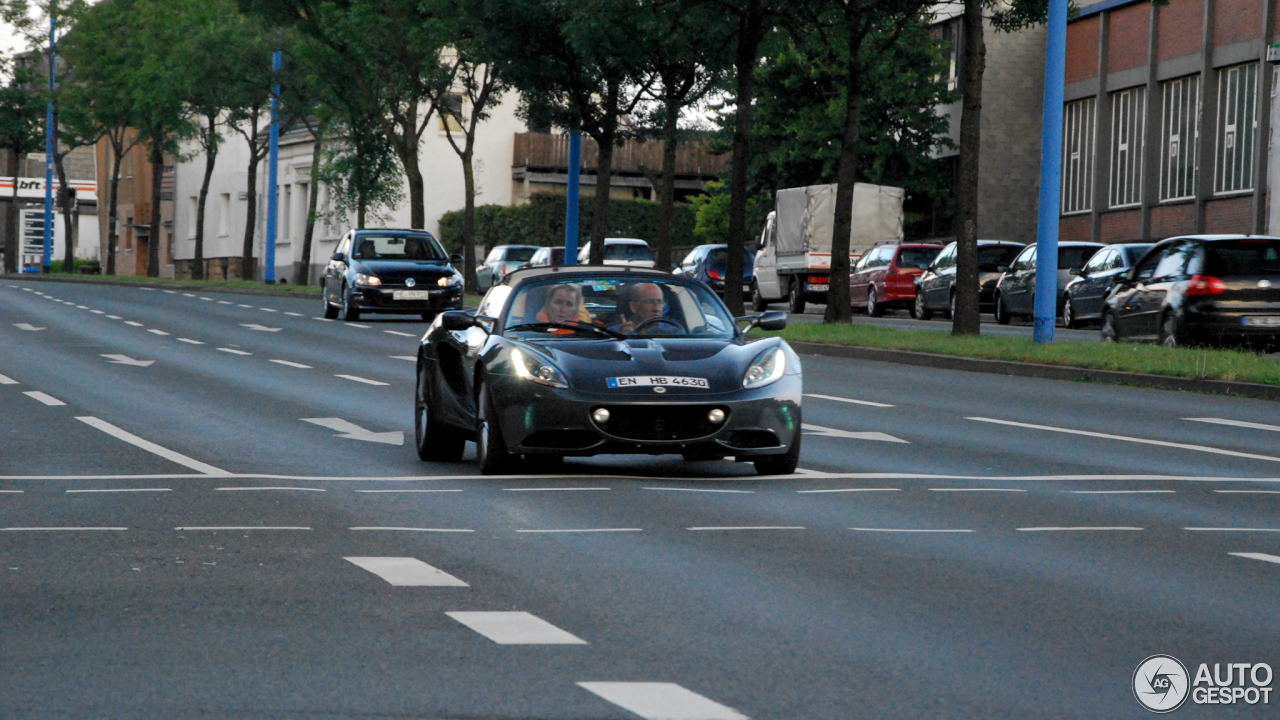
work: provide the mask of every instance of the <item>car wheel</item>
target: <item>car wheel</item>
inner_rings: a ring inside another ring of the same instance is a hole
[[[322,300],[322,316],[326,319],[332,320],[338,318],[339,309],[331,304],[323,287],[322,288],[321,298]]]
[[[1071,298],[1067,296],[1064,301],[1062,312],[1062,318],[1064,327],[1068,329],[1077,329],[1082,325],[1076,316]]]
[[[994,313],[997,323],[1001,325],[1009,325],[1011,321],[1012,317],[1005,307],[1001,295],[995,296],[995,309]]]
[[[1172,348],[1179,347],[1185,344],[1184,340],[1181,336],[1176,315],[1173,311],[1166,311],[1161,321],[1159,337],[1159,343],[1164,346]]]
[[[762,312],[768,309],[768,304],[763,297],[760,292],[758,285],[753,278],[751,286],[751,306],[753,311]]]
[[[478,396],[477,405],[478,411],[477,428],[475,433],[479,468],[483,475],[493,475],[505,473],[515,464],[516,456],[508,452],[501,434],[500,425],[497,421],[497,412],[489,393],[487,383],[482,383]]]
[[[753,463],[758,475],[785,475],[794,473],[797,467],[801,449],[801,439],[803,435],[799,432],[795,432],[791,446],[784,454],[757,458]],[[799,423],[797,418],[797,428]]]
[[[793,277],[789,283],[789,312],[797,314],[802,314],[805,309],[805,301],[801,287],[802,283],[797,278]]]
[[[949,297],[948,314],[948,319],[954,319],[956,316],[956,294],[953,289]]]
[[[344,286],[342,293],[342,303],[341,314],[344,321],[354,322],[360,320],[360,311],[355,307],[351,301],[350,294]]]
[[[918,320],[929,320],[932,316],[932,311],[927,308],[923,291],[917,290],[914,303],[912,307],[912,317]]]
[[[882,317],[884,313],[884,307],[878,303],[878,298],[874,286],[868,289],[868,295],[866,309],[868,316],[873,317]]]
[[[1115,323],[1113,315],[1104,309],[1102,314],[1100,335],[1102,343],[1116,343],[1121,341],[1118,329]]]
[[[465,438],[459,430],[443,425],[436,420],[431,408],[425,371],[419,370],[415,399],[415,444],[417,453],[420,459],[426,461],[457,462],[462,456],[465,445]]]

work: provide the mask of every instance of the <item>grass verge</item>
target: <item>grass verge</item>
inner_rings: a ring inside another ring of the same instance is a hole
[[[1061,343],[1038,345],[1029,339],[999,336],[957,337],[942,333],[910,331],[860,325],[792,324],[779,334],[788,341],[809,342],[930,353],[987,359],[1192,378],[1280,385],[1280,362],[1253,352],[1203,348],[1169,348],[1148,344],[1107,344]]]

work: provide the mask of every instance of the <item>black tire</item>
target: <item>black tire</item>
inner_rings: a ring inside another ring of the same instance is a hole
[[[325,290],[322,285],[322,291],[321,295],[323,308],[322,312],[322,316],[326,319],[332,320],[338,318],[339,309],[331,304],[328,300]]]
[[[351,302],[350,294],[344,286],[342,290],[342,299],[341,316],[344,321],[352,322],[360,320],[361,313]]]
[[[789,280],[789,289],[788,306],[789,312],[797,314],[803,314],[805,309],[805,299],[803,291],[801,289],[802,283],[799,278],[793,277]]]
[[[762,312],[768,309],[768,304],[760,293],[757,282],[753,278],[751,285],[751,307],[754,312]]]
[[[477,398],[478,415],[476,433],[477,456],[480,472],[484,475],[497,475],[509,472],[516,462],[518,458],[507,450],[501,431],[500,424],[496,422],[497,412],[488,391],[487,384],[482,382]]]
[[[950,294],[947,315],[948,319],[954,319],[956,316],[956,294],[954,290]]]
[[[436,420],[431,410],[430,399],[424,370],[419,370],[415,399],[415,445],[418,456],[422,461],[456,462],[461,459],[465,446],[465,438],[462,432],[457,429],[442,424]]]
[[[1074,309],[1073,303],[1070,297],[1066,296],[1063,303],[1062,314],[1063,326],[1068,329],[1077,329],[1083,325],[1076,316]]]
[[[878,300],[875,288],[873,286],[869,288],[868,293],[866,309],[868,316],[873,317],[882,317],[884,313],[884,309],[882,305],[878,303]]]
[[[1185,345],[1186,343],[1178,326],[1179,325],[1176,314],[1173,311],[1169,310],[1163,314],[1159,331],[1159,344],[1165,347],[1175,348]]]
[[[798,430],[794,436],[791,446],[785,454],[762,457],[753,461],[757,474],[762,475],[785,475],[794,473],[798,465],[801,448],[801,441],[802,435]],[[797,420],[797,427],[801,426]]]
[[[421,319],[425,322],[432,322],[437,314],[433,312],[425,312],[421,314]]]
[[[1001,296],[997,294],[995,298],[995,308],[994,313],[996,322],[1001,325],[1009,325],[1012,319],[1012,317],[1005,307]]]
[[[932,310],[928,309],[925,300],[925,295],[923,291],[918,289],[916,293],[916,297],[911,309],[911,313],[912,317],[918,320],[928,321],[932,318]]]
[[[1117,343],[1121,341],[1119,332],[1112,315],[1104,309],[1102,313],[1100,334],[1102,343]]]

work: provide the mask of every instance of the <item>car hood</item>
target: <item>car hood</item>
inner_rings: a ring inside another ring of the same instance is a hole
[[[351,267],[357,272],[376,276],[386,283],[403,283],[407,278],[412,278],[417,282],[435,282],[441,277],[453,276],[454,270],[443,260],[437,261],[415,260],[354,260]]]

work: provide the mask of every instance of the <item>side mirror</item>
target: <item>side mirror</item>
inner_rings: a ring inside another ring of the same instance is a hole
[[[996,271],[1002,273],[1009,271],[1009,267],[1004,265],[999,265],[1001,266],[997,266]]]
[[[344,254],[340,252],[335,252],[330,256],[330,260],[333,261],[341,262],[345,260]]]
[[[767,311],[759,315],[735,318],[735,322],[740,323],[745,322],[749,323],[743,331],[744,333],[755,327],[759,327],[763,330],[768,331],[779,331],[785,329],[787,322],[787,316],[785,312],[779,311]]]
[[[441,325],[445,330],[454,331],[461,331],[466,330],[477,325],[476,316],[466,311],[446,311],[440,315]]]
[[[1082,269],[1078,267],[1073,267],[1068,270],[1069,274],[1073,276],[1084,276]]]
[[[463,257],[459,254],[454,253],[449,256],[449,262],[455,265],[459,264],[463,262]]]

